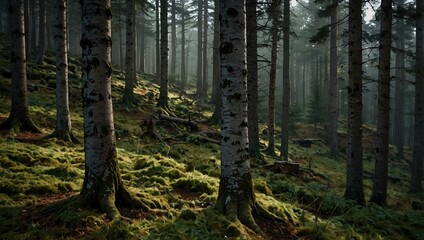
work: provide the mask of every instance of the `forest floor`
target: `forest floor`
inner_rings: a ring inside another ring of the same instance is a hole
[[[256,200],[281,219],[269,219],[257,216],[256,221],[265,233],[264,237],[256,234],[238,223],[231,223],[212,209],[218,193],[220,166],[220,147],[210,139],[219,140],[219,125],[207,123],[213,111],[213,106],[193,99],[193,90],[180,91],[171,83],[169,98],[170,110],[158,109],[155,105],[160,90],[148,75],[139,75],[135,93],[141,105],[130,107],[121,105],[119,101],[123,92],[123,74],[115,72],[113,76],[114,118],[116,131],[118,160],[122,178],[131,191],[152,207],[152,212],[144,212],[139,209],[118,208],[126,220],[111,222],[99,210],[82,208],[75,203],[84,179],[84,150],[82,144],[70,144],[57,139],[39,140],[44,136],[52,132],[55,124],[55,69],[53,56],[48,54],[45,65],[37,66],[30,60],[28,64],[28,78],[29,100],[31,117],[42,130],[43,134],[0,132],[0,239],[223,239],[424,239],[424,211],[411,209],[412,202],[424,203],[424,195],[408,195],[410,148],[403,162],[394,159],[395,149],[391,147],[388,207],[381,207],[371,203],[362,206],[343,199],[345,183],[345,158],[343,154],[345,138],[345,122],[341,120],[339,133],[341,153],[338,159],[328,159],[328,149],[323,141],[318,140],[308,147],[302,147],[292,141],[289,148],[291,161],[299,163],[301,169],[297,174],[283,172],[273,166],[276,159],[265,154],[267,140],[265,135],[261,140],[264,161],[252,161],[252,171]],[[79,62],[72,57],[70,64],[70,93],[73,130],[78,139],[83,140],[81,90]],[[4,42],[5,37],[0,37],[0,122],[8,117],[10,109],[10,68],[8,46]],[[364,179],[366,198],[370,197],[373,175],[374,159],[372,151],[374,126],[364,125]],[[322,127],[299,122],[292,130],[293,139],[317,138],[325,140],[325,132]],[[190,128],[183,124],[160,119],[158,113],[197,122],[198,129]],[[149,136],[147,125],[151,119],[156,137]]]

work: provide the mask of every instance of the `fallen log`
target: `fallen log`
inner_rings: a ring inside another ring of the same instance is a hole
[[[292,139],[292,142],[299,145],[299,146],[303,147],[307,147],[307,148],[311,147],[312,144],[316,144],[318,142],[322,142],[322,139],[318,138],[305,138],[303,139]]]
[[[273,169],[275,173],[284,172],[292,173],[297,175],[299,171],[299,163],[295,162],[281,161],[276,161],[274,164]]]
[[[193,132],[194,131],[198,131],[198,124],[194,121],[193,121],[189,118],[190,119],[185,119],[173,117],[161,114],[159,116],[160,121],[161,120],[171,121],[171,122],[183,124],[189,127],[189,130]]]

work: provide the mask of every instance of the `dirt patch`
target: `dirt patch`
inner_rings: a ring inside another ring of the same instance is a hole
[[[263,217],[256,217],[255,220],[256,222],[259,226],[265,233],[266,237],[266,239],[271,240],[285,240],[300,239],[292,233],[293,229],[293,228],[289,226],[284,222],[280,220],[276,219],[272,219]]]

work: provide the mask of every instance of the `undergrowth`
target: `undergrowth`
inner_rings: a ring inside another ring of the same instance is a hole
[[[220,166],[219,145],[204,141],[200,134],[210,134],[213,138],[220,127],[199,124],[203,132],[194,132],[185,126],[158,120],[155,102],[158,96],[158,86],[138,76],[139,84],[134,91],[141,104],[130,109],[114,102],[114,116],[117,140],[118,163],[123,180],[130,190],[153,210],[146,213],[136,209],[119,208],[125,220],[111,223],[105,215],[94,209],[82,209],[72,201],[80,191],[84,176],[84,150],[82,145],[75,145],[56,140],[36,141],[40,136],[28,136],[23,133],[0,132],[0,239],[217,239],[282,239],[281,233],[259,236],[237,222],[230,222],[214,211],[213,206],[218,194]],[[391,159],[390,175],[396,177],[389,185],[389,207],[382,207],[371,204],[360,206],[343,198],[345,175],[345,161],[342,156],[338,159],[328,159],[327,154],[328,150],[323,143],[318,142],[308,149],[290,144],[290,158],[300,164],[301,170],[298,175],[273,171],[272,164],[274,160],[265,156],[266,165],[254,165],[252,172],[256,200],[266,209],[281,218],[284,224],[270,220],[270,228],[283,228],[287,239],[424,239],[424,217],[422,211],[413,211],[410,207],[411,201],[423,202],[423,195],[406,195],[409,176],[407,167]],[[42,67],[30,63],[29,96],[30,112],[36,123],[43,129],[44,135],[52,132],[55,124],[54,95],[54,68],[46,66]],[[186,118],[190,117],[196,121],[204,120],[212,114],[212,106],[204,103],[195,103],[188,94],[171,90],[170,97],[171,113],[175,117]],[[70,81],[71,110],[73,130],[79,139],[83,139],[82,123],[83,124],[78,75],[78,62],[74,59],[70,62],[74,67]],[[0,120],[5,119],[9,114],[10,99],[6,94],[10,85],[10,78],[0,75]],[[372,153],[365,152],[365,195],[370,196],[373,167]],[[300,126],[294,125],[298,137],[320,137],[320,132],[311,125]],[[121,74],[115,73],[113,82],[113,98],[119,100],[124,87]],[[156,137],[146,136],[144,122],[153,120]],[[0,58],[0,73],[8,72],[8,63]],[[0,54],[5,48],[3,42],[0,46]],[[54,59],[50,52],[47,58]],[[267,144],[262,138],[261,143]]]

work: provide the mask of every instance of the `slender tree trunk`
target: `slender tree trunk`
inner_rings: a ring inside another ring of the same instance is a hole
[[[9,8],[9,26],[11,38],[11,43],[12,47],[11,52],[11,70],[12,74],[11,79],[11,90],[12,98],[11,111],[9,117],[5,121],[0,124],[0,129],[7,129],[15,132],[24,131],[28,131],[40,133],[41,132],[34,124],[30,118],[29,112],[27,90],[26,65],[25,44],[24,4],[24,0],[14,0],[9,2],[8,10]]]
[[[55,21],[53,25],[54,31],[54,41],[56,60],[56,106],[57,110],[56,115],[56,127],[54,132],[47,137],[55,137],[65,141],[77,143],[79,142],[74,136],[71,131],[71,121],[69,105],[68,77],[67,36],[67,0],[55,0],[53,3]]]
[[[284,0],[284,8],[283,41],[283,90],[282,123],[281,130],[282,128],[281,145],[281,156],[283,160],[287,161],[289,160],[288,155],[289,147],[288,149],[289,139],[289,132],[290,110],[290,79],[290,18],[290,0]]]
[[[159,85],[161,82],[161,52],[160,45],[161,47],[160,38],[160,24],[159,20],[160,11],[159,0],[156,0],[155,2],[156,12],[156,16],[155,14],[156,20],[156,26],[155,24],[156,30],[156,59],[156,81]]]
[[[81,45],[83,52],[82,64],[83,94],[84,136],[85,164],[85,176],[83,186],[79,197],[79,201],[81,205],[89,207],[100,207],[107,215],[111,219],[116,219],[120,218],[120,214],[115,204],[120,203],[127,206],[148,209],[142,202],[132,196],[123,184],[118,166],[116,147],[116,141],[113,120],[113,114],[111,84],[112,67],[111,62],[111,17],[110,0],[84,0],[82,8],[83,30],[83,35],[81,41]]]
[[[34,0],[32,1],[30,1],[30,9],[31,21],[28,23],[30,27],[31,33],[30,32],[31,38],[31,45],[27,47],[30,47],[32,50],[31,46],[37,46],[37,40],[36,25],[36,21],[37,17],[35,13],[36,13],[35,9],[36,5],[36,1]],[[32,56],[28,55],[27,58],[28,59]],[[38,14],[39,16],[39,12],[38,10]]]
[[[405,124],[405,74],[405,56],[404,52],[405,48],[404,30],[404,26],[403,21],[396,31],[397,38],[396,44],[397,52],[396,50],[395,77],[395,98],[394,123],[394,140],[397,150],[397,159],[404,159],[405,131],[406,133]]]
[[[272,36],[271,59],[270,78],[269,83],[268,116],[268,147],[267,151],[271,156],[275,156],[275,112],[275,99],[276,77],[277,66],[278,44],[278,40],[279,26],[278,19],[280,14],[280,10],[281,0],[273,0],[271,8],[273,12],[272,15]]]
[[[329,154],[331,158],[337,158],[338,154],[338,137],[337,133],[338,125],[338,118],[339,114],[338,107],[338,97],[337,74],[337,46],[338,12],[338,0],[333,0],[334,8],[332,9],[331,22],[330,45],[330,71],[329,94],[328,104],[329,120],[328,118],[329,126],[330,146],[330,150]]]
[[[39,41],[38,52],[37,56],[36,63],[41,65],[44,63],[44,59],[46,43],[46,38],[45,40],[46,32],[46,17],[45,0],[39,0]]]
[[[201,99],[202,99],[206,100],[208,95],[208,57],[207,53],[208,47],[207,37],[208,33],[208,1],[206,0],[204,1],[203,30],[203,50],[202,48],[203,54],[202,52],[203,61],[202,66],[203,64],[202,73],[202,95]]]
[[[123,101],[127,108],[134,104],[136,100],[134,94],[134,87],[136,84],[136,61],[135,56],[136,58],[135,52],[136,54],[135,47],[135,37],[136,33],[135,28],[135,0],[126,0],[126,44],[125,67],[125,83]]]
[[[183,0],[181,2],[181,47],[181,86],[183,90],[185,88],[187,83],[186,74],[186,61],[185,59],[186,51],[185,40],[186,42],[185,29],[185,10],[185,1]]]
[[[171,47],[171,57],[170,76],[170,82],[175,81],[176,77],[176,53],[177,45],[176,21],[176,7],[175,0],[171,0]]]
[[[302,110],[305,111],[306,109],[306,56],[304,56],[303,58],[303,62],[302,79]]]
[[[161,19],[161,76],[160,89],[160,93],[157,105],[159,107],[168,108],[168,33],[167,10],[167,0],[161,0],[161,15],[160,13]]]
[[[139,57],[140,55],[139,68],[141,73],[145,73],[146,72],[145,59],[146,55],[145,50],[146,46],[145,41],[146,43],[146,38],[145,34],[146,30],[146,19],[145,14],[142,10],[140,14],[141,19],[140,28],[140,32]]]
[[[213,88],[212,100],[215,106],[213,116],[212,114],[211,121],[213,123],[220,123],[221,119],[221,89],[220,85],[221,79],[221,60],[219,50],[220,42],[220,23],[219,16],[221,7],[220,4],[220,0],[214,0],[215,7],[214,10],[214,29],[213,52]]]
[[[247,35],[247,67],[248,71],[247,76],[248,100],[248,119],[249,153],[250,157],[256,158],[260,157],[259,133],[258,118],[258,78],[257,47],[257,10],[256,12],[257,4],[257,0],[246,0],[247,8],[246,13],[247,21],[246,25]]]
[[[29,61],[31,58],[32,53],[32,49],[31,42],[32,44],[31,38],[32,38],[31,34],[31,30],[30,28],[31,24],[30,7],[29,0],[24,0],[24,17],[25,41],[25,49],[26,53],[25,53],[27,57],[26,57]]]
[[[221,213],[226,215],[232,221],[240,220],[244,224],[257,232],[261,231],[253,219],[252,212],[255,202],[253,191],[249,160],[248,144],[247,112],[246,75],[247,71],[246,66],[246,38],[245,0],[228,1],[222,0],[221,3],[222,8],[221,13],[221,37],[222,43],[220,49],[221,54],[222,78],[221,86],[222,92],[221,152],[221,170],[219,191],[216,205],[216,209]]]
[[[202,85],[203,81],[202,73],[203,71],[202,58],[202,52],[203,54],[202,47],[203,49],[202,43],[202,39],[203,27],[202,23],[203,17],[203,1],[206,1],[204,0],[198,0],[198,9],[197,30],[198,31],[197,38],[197,44],[198,42],[197,49],[197,76],[196,89],[196,93],[199,99],[203,98],[202,97],[202,93],[203,87]]]
[[[424,29],[424,6],[422,0],[417,0],[416,3],[417,12],[416,29],[416,63],[415,86],[415,112],[414,133],[413,156],[411,167],[411,179],[409,189],[410,193],[418,193],[423,191],[422,183],[423,177],[423,170],[424,152],[423,148],[424,144],[424,77]]]
[[[349,75],[348,94],[348,108],[347,141],[347,151],[346,155],[347,171],[347,177],[345,194],[345,198],[353,200],[361,204],[365,203],[363,184],[363,159],[362,136],[362,36],[362,1],[357,1],[349,0],[349,31],[348,35],[349,49],[348,55],[349,55],[348,71]]]
[[[122,15],[121,10],[122,4],[121,0],[118,0],[118,21],[119,43],[120,45],[118,46],[119,50],[119,63],[120,71],[122,72],[124,68],[124,59],[123,52],[124,52],[123,48],[124,46],[122,38],[122,27],[121,29],[122,23]]]
[[[381,3],[380,30],[379,64],[378,87],[378,118],[377,125],[376,148],[376,158],[375,167],[374,182],[372,194],[370,201],[371,201],[380,205],[387,205],[387,192],[388,170],[389,144],[390,120],[390,58],[392,34],[392,0],[382,0]]]

